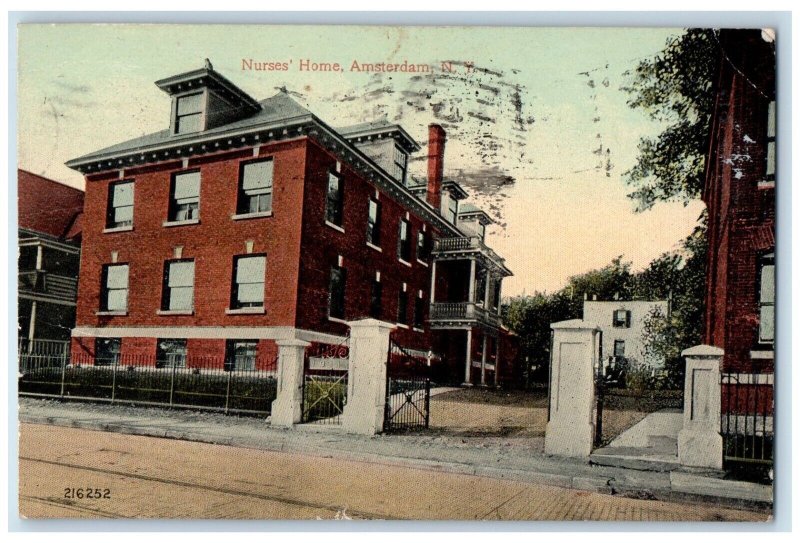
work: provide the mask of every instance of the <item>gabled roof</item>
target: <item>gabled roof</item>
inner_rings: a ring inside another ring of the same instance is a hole
[[[84,193],[80,190],[22,169],[18,169],[18,226],[23,229],[42,234],[56,239],[71,240],[80,238],[80,224],[78,219],[83,209]]]
[[[259,126],[283,122],[292,119],[312,116],[311,112],[299,104],[285,93],[282,92],[259,102],[261,108],[259,112],[249,117],[215,128],[196,133],[177,135],[172,135],[169,129],[162,130],[123,142],[82,156],[68,161],[66,166],[73,168],[87,162],[94,161],[119,154],[147,151],[166,145],[170,145],[202,139],[206,137]]]
[[[257,112],[260,106],[258,102],[249,95],[211,67],[210,62],[207,61],[207,66],[203,68],[168,77],[155,82],[160,89],[171,95],[203,88],[208,88],[215,91],[227,101],[234,103],[251,112]]]

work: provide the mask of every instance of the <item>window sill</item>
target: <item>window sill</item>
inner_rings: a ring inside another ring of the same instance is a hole
[[[750,351],[750,358],[756,360],[774,360],[774,350],[762,350],[764,351],[758,350],[760,351]]]
[[[342,233],[346,233],[343,227],[334,224],[326,220],[325,225],[329,226],[329,227]]]
[[[379,252],[382,252],[382,248],[373,244],[369,242],[366,242],[366,245],[371,248]]]
[[[265,314],[265,307],[250,307],[246,308],[241,308],[235,309],[225,308],[225,314],[230,315],[236,315],[259,314]]]
[[[348,321],[344,320],[344,319],[328,316],[328,319],[329,321],[343,324],[348,324]]]
[[[409,328],[410,327],[406,324],[400,323],[396,323],[396,326],[401,328],[404,329],[408,330]]]
[[[190,225],[195,225],[200,223],[200,218],[196,219],[191,219],[179,221],[164,221],[162,225],[164,227],[174,227]]]
[[[398,258],[398,260],[400,263],[409,267],[412,267],[412,265],[410,262],[406,261],[401,258]]]
[[[127,310],[123,311],[115,311],[107,310],[105,311],[96,311],[95,314],[97,316],[127,316],[128,313]]]
[[[274,212],[269,211],[267,212],[261,212],[249,213],[235,214],[231,216],[231,219],[235,221],[242,220],[255,219],[259,218],[272,217]]]
[[[426,267],[430,266],[429,265],[427,262],[417,259],[417,263],[418,263]]]
[[[115,227],[104,228],[103,233],[113,233],[133,231],[134,228],[133,225],[129,225],[125,226]]]
[[[419,328],[414,326],[413,331],[420,333],[424,333],[424,329]]]
[[[757,187],[757,188],[761,190],[768,189],[774,189],[775,187],[775,181],[773,180],[766,180],[762,181],[759,181]]]
[[[195,311],[191,310],[157,310],[156,314],[160,316],[181,315],[193,315]]]

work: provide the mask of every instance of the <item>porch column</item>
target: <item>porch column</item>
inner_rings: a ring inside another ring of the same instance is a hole
[[[469,281],[468,302],[473,303],[475,302],[475,291],[476,269],[476,261],[474,258],[470,260],[470,277]]]
[[[496,280],[498,281],[497,298],[496,302],[497,304],[497,314],[501,316],[502,310],[501,304],[502,288],[502,277],[500,277]]]
[[[383,430],[386,400],[387,365],[391,332],[395,329],[395,325],[374,319],[364,319],[350,322],[348,389],[349,393],[342,417],[342,427],[346,432],[365,435],[375,435]]]
[[[484,332],[483,336],[482,347],[481,373],[480,381],[481,387],[486,385],[485,375],[487,355],[487,336]]]
[[[721,401],[720,366],[724,351],[717,347],[706,345],[699,345],[682,351],[686,361],[686,368],[684,390],[684,407],[683,428],[678,435],[678,454],[680,463],[687,466],[722,469],[723,455],[723,439],[720,433]]]
[[[492,275],[487,270],[486,274],[485,283],[485,288],[483,304],[484,302],[484,307],[487,311],[490,311],[489,305],[490,293],[492,290]]]
[[[31,311],[29,325],[28,333],[29,347],[29,352],[32,352],[33,346],[33,342],[35,338],[35,333],[37,313],[37,301],[33,300],[31,303]]]
[[[432,265],[431,281],[430,294],[430,302],[432,305],[435,301],[436,276],[437,270],[437,264],[436,260],[433,260]]]
[[[592,451],[595,429],[593,417],[595,392],[594,387],[594,367],[598,355],[597,340],[600,330],[591,324],[579,319],[550,324],[553,331],[553,350],[551,354],[550,401],[549,421],[546,427],[545,446],[545,454],[575,457],[588,457]]]
[[[270,424],[274,426],[290,427],[301,421],[303,404],[303,389],[305,350],[311,343],[296,339],[276,340],[278,348],[278,370],[277,397],[272,403]]]
[[[495,361],[494,368],[495,366],[494,375],[494,386],[499,388],[499,363],[500,359],[499,355],[500,339],[500,333],[495,339]]]
[[[471,377],[472,337],[472,328],[467,329],[466,352],[465,360],[466,358],[464,381],[463,386],[471,386]]]

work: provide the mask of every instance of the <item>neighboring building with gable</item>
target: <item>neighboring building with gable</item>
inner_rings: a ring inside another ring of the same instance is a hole
[[[86,176],[86,201],[77,326],[73,334],[73,351],[93,356],[99,350],[164,358],[182,363],[192,354],[227,359],[235,352],[247,352],[260,359],[274,360],[277,339],[296,338],[323,344],[339,344],[348,331],[347,321],[371,317],[397,324],[396,341],[409,348],[442,356],[434,368],[438,382],[452,382],[495,383],[501,333],[499,300],[501,280],[512,273],[472,228],[489,220],[480,210],[459,208],[466,191],[443,176],[445,132],[438,124],[429,127],[428,178],[423,185],[411,183],[407,160],[422,147],[401,127],[386,120],[334,129],[283,92],[258,102],[209,66],[155,82],[173,100],[168,129],[105,148],[66,163]]]
[[[26,348],[41,340],[69,340],[76,316],[76,302],[81,240],[81,218],[84,196],[83,191],[19,168],[18,173],[18,239],[19,251],[18,274],[18,337]]]

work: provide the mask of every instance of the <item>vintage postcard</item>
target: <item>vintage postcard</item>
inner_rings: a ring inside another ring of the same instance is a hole
[[[25,519],[80,518],[136,519],[770,521],[773,509],[776,166],[776,31],[769,28],[604,28],[71,24],[23,24],[18,27],[18,279],[19,515]]]

